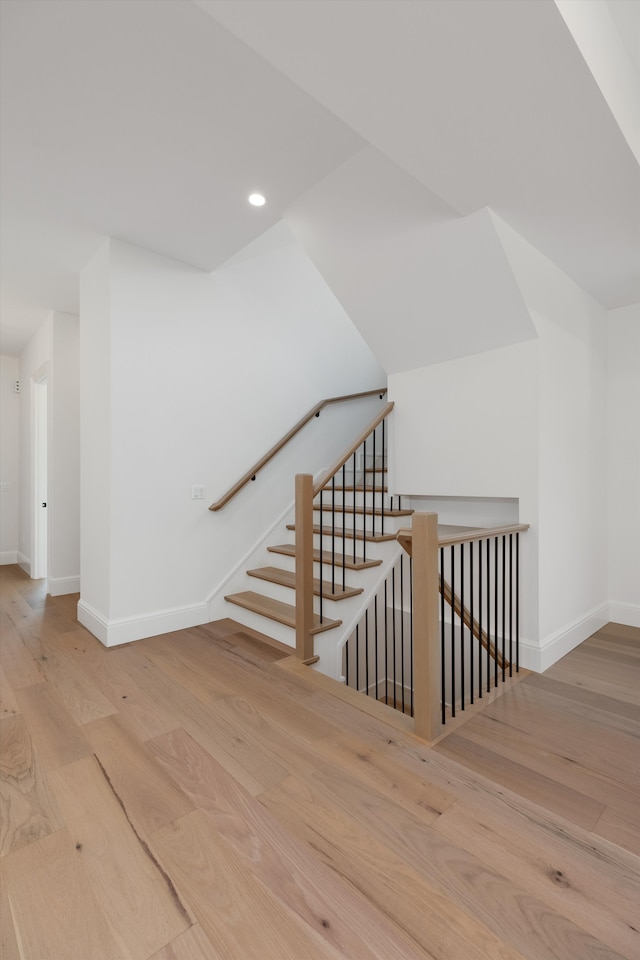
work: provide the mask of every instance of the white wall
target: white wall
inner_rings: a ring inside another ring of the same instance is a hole
[[[532,524],[531,528],[522,538],[521,630],[524,638],[537,638],[538,634],[538,398],[538,342],[531,341],[389,377],[389,397],[396,402],[393,427],[394,473],[391,484],[396,491],[415,497],[462,497],[468,510],[470,498],[517,498],[518,521]],[[486,521],[487,505],[479,501],[476,524],[481,525]],[[442,517],[444,522],[460,522],[453,512]],[[449,510],[458,508],[454,501]]]
[[[607,343],[608,381],[607,404],[607,450],[606,457],[607,479],[608,557],[610,615],[612,620],[640,627],[640,303],[609,312],[607,322]]]
[[[20,441],[19,562],[30,574],[34,545],[33,517],[34,513],[33,462],[34,427],[33,394],[33,376],[44,371],[47,377],[48,489],[47,501],[48,545],[47,577],[49,593],[55,595],[78,592],[80,575],[79,434],[79,322],[77,316],[61,313],[52,313],[28,344],[19,360],[21,388],[20,396]]]
[[[110,452],[110,398],[111,369],[109,280],[110,258],[110,242],[106,240],[80,275],[80,436],[81,440],[80,489],[81,514],[80,567],[82,600],[89,610],[101,611],[104,616],[109,616],[111,483]]]
[[[213,275],[112,239],[85,270],[81,282],[83,445],[83,539],[82,594],[78,616],[104,643],[116,643],[206,620],[210,593],[291,500],[294,488],[272,487],[258,479],[233,506],[215,515],[206,509],[309,409],[322,398],[383,386],[385,376],[372,354],[283,223]],[[192,483],[206,486],[206,500],[191,500]],[[88,490],[90,474],[99,490]]]
[[[523,665],[542,670],[605,623],[609,616],[607,581],[606,454],[607,448],[606,311],[563,273],[500,220],[494,217],[506,254],[538,334],[538,340],[389,377],[389,397],[397,401],[395,489],[412,496],[519,498],[519,520],[532,526],[522,539]],[[625,512],[637,513],[637,479],[634,505],[629,512],[633,480],[617,482],[616,495],[626,501]],[[630,405],[630,387],[621,370],[614,387],[618,406]],[[633,347],[627,327],[620,335],[621,350]],[[623,447],[616,440],[616,468],[620,470]],[[623,416],[626,431],[632,430],[633,414]],[[628,595],[630,584],[619,585]]]
[[[52,596],[80,592],[80,412],[79,319],[76,315],[53,313],[53,355],[51,385],[52,394],[51,411],[52,423],[49,461],[48,521],[49,545],[48,590]]]
[[[536,333],[487,209],[476,210],[469,216],[461,217],[406,172],[370,146],[343,163],[286,211],[286,220],[349,315],[389,374],[533,339]]]
[[[545,668],[608,621],[606,497],[606,310],[556,266],[496,217],[496,226],[539,335],[538,368],[538,457],[539,496],[538,519],[539,553],[539,667]]]
[[[19,503],[19,395],[14,392],[15,381],[19,379],[19,362],[16,357],[0,356],[0,564],[17,563],[19,535],[18,513]]]

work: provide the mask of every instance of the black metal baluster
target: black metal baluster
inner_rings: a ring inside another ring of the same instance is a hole
[[[351,637],[347,642],[345,646],[345,676],[346,686],[349,686],[349,656],[351,645]]]
[[[464,598],[464,543],[460,543],[461,586],[460,613],[461,647],[461,709],[465,711],[465,697],[464,693],[465,677],[465,660],[464,611],[465,607]]]
[[[402,698],[402,711],[404,715],[405,703],[404,666],[404,592],[403,572],[404,568],[401,555],[400,560],[400,614],[401,618],[400,623],[400,627],[401,665],[401,676]]]
[[[366,549],[367,535],[366,518],[367,496],[367,477],[366,466],[367,462],[366,457],[366,437],[363,443],[363,506],[362,504],[363,510],[363,560],[366,560]],[[354,529],[354,545],[356,534]]]
[[[452,718],[455,718],[455,628],[454,620],[455,616],[454,610],[455,606],[455,580],[454,557],[454,545],[450,546],[450,563],[451,575],[450,579],[451,585],[451,638],[450,642],[451,658],[451,674],[452,712]]]
[[[397,655],[396,640],[396,598],[395,575],[395,565],[392,569],[392,590],[393,610],[392,614],[393,618],[392,623],[392,637],[393,659],[393,701],[394,709],[397,709],[397,682],[396,659]]]
[[[332,479],[332,521],[331,552],[331,574],[332,592],[335,596],[336,585],[335,580],[335,518],[336,514],[335,507],[335,473]]]
[[[371,525],[372,535],[375,535],[375,526],[376,508],[375,504],[376,494],[376,471],[377,467],[376,460],[376,434],[377,428],[374,428],[372,440],[373,446],[373,462],[372,485],[372,510]]]
[[[482,541],[481,538],[478,542],[478,601],[479,605],[478,626],[479,630],[478,679],[478,695],[480,699],[483,697],[482,678],[482,633],[483,591],[482,564]]]
[[[499,678],[498,671],[498,663],[499,641],[498,628],[499,626],[498,615],[498,538],[497,535],[494,539],[494,617],[495,647],[494,668],[494,687],[497,687]]]
[[[356,517],[356,500],[357,494],[356,490],[357,484],[356,469],[357,463],[355,451],[353,457],[353,492],[352,515],[353,539],[353,562],[356,563],[356,541],[355,537]]]
[[[388,688],[389,673],[388,654],[388,579],[385,577],[384,586],[384,621],[385,627],[384,631],[385,651],[385,703],[388,703],[389,699]]]
[[[368,607],[365,613],[365,670],[366,692],[368,696],[370,695],[369,688],[369,641],[368,618]]]
[[[375,691],[376,701],[378,698],[379,689],[378,660],[379,655],[378,652],[378,592],[375,593],[374,600],[375,635]]]
[[[346,511],[346,464],[343,464],[342,471],[342,488],[343,492],[342,511],[342,585],[344,591],[346,582]]]
[[[384,493],[385,477],[385,473],[381,471],[380,491],[381,503],[381,533],[384,534],[385,530]],[[381,424],[382,432],[382,436],[383,466],[387,467],[387,460],[385,442],[385,420],[383,419]]]
[[[516,633],[516,672],[519,672],[519,532],[516,532],[516,623],[515,627]]]
[[[446,721],[446,711],[445,707],[446,695],[446,677],[445,654],[446,645],[445,630],[445,600],[444,591],[445,559],[444,548],[440,547],[440,574],[439,578],[440,586],[440,641],[441,653],[441,718],[443,726]]]
[[[410,556],[408,559],[409,565],[409,638],[410,652],[409,660],[411,672],[411,716],[413,716],[413,629],[413,560]]]
[[[412,557],[408,556],[409,572],[409,590],[410,620],[409,624],[410,632],[410,692],[411,690],[410,702],[411,716],[414,717],[414,677],[413,654],[414,649],[413,634],[413,582]]]
[[[509,537],[509,676],[513,677],[513,651],[512,628],[512,618],[513,570],[512,541],[513,536],[510,532]]]
[[[360,664],[359,655],[359,625],[356,625],[356,689],[359,693],[359,668]]]
[[[324,489],[321,489],[320,494],[320,525],[319,548],[319,578],[320,582],[319,599],[319,615],[320,623],[323,622],[323,549],[323,501]]]
[[[506,568],[505,564],[506,558],[506,537],[503,533],[502,538],[502,682],[506,682],[506,614],[505,610],[506,598]]]
[[[487,610],[487,693],[490,693],[491,685],[491,671],[490,652],[491,648],[490,615],[491,611],[490,596],[490,539],[487,537],[486,550],[486,564],[487,584],[486,588]]]
[[[470,581],[470,704],[473,705],[474,701],[474,644],[475,640],[474,631],[474,560],[473,556],[474,550],[474,542],[470,541],[469,545],[470,561],[470,569],[469,573]]]

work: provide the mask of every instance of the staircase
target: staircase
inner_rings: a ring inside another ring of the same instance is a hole
[[[323,487],[314,500],[314,575],[313,588],[317,607],[311,632],[315,635],[336,630],[345,623],[351,623],[355,614],[366,602],[366,594],[378,577],[374,570],[384,562],[386,546],[396,550],[396,534],[401,520],[414,512],[393,504],[388,495],[386,480],[387,469],[386,454],[369,463],[366,453],[346,471],[345,467]],[[289,540],[270,545],[266,548],[268,563],[245,570],[255,583],[255,588],[225,595],[225,600],[249,613],[247,625],[294,647],[296,618],[295,591],[295,523],[284,521],[283,533]],[[335,638],[336,645],[343,639],[341,634]]]

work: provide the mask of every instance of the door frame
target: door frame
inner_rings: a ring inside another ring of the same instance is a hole
[[[32,484],[31,488],[32,548],[31,577],[35,579],[42,579],[47,577],[49,565],[49,551],[50,533],[48,495],[49,491],[50,435],[49,392],[49,364],[46,363],[31,376],[32,434]],[[42,508],[42,502],[46,502],[48,507]]]

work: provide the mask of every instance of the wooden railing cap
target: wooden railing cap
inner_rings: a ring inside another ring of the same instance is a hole
[[[526,531],[530,528],[529,524],[524,523],[484,528],[442,524],[438,524],[438,547],[452,546],[457,544]],[[397,539],[406,551],[411,554],[412,528],[401,528],[397,534]]]

